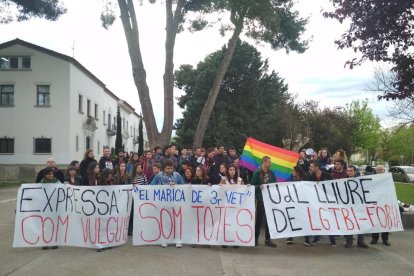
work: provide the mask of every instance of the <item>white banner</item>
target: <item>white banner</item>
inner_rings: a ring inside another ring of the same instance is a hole
[[[172,186],[162,185],[152,185],[150,186],[137,186],[134,195],[134,226],[133,245],[144,245],[168,243],[202,244],[209,245],[254,246],[255,200],[254,187],[242,185],[215,185],[211,186],[201,185],[178,185]]]
[[[128,226],[132,200],[132,185],[112,186],[74,186],[67,184],[23,184],[18,191],[13,247],[61,246],[73,246],[93,248],[105,248],[125,244],[128,237]]]
[[[344,235],[400,231],[403,230],[394,184],[391,174],[379,174],[355,178],[351,178],[317,182],[293,182],[279,183],[266,185],[262,192],[270,234],[272,239],[300,236],[323,235]]]

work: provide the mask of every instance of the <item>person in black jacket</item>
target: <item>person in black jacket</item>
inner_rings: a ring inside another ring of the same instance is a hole
[[[113,169],[113,162],[111,156],[111,152],[109,148],[107,147],[106,146],[103,150],[103,156],[100,158],[99,163],[99,168],[101,171],[105,168]]]
[[[84,157],[80,164],[80,176],[83,178],[85,178],[87,174],[87,169],[90,163],[94,162],[97,163],[97,162],[94,157],[94,153],[93,150],[89,149],[85,152]]]
[[[35,182],[39,184],[44,177],[45,175],[46,168],[50,168],[53,170],[53,174],[56,179],[57,179],[62,183],[65,181],[63,172],[56,167],[56,163],[54,159],[55,158],[48,158],[47,161],[46,165],[47,167],[43,169],[37,174],[36,180]]]
[[[226,155],[224,153],[225,148],[223,145],[219,145],[217,148],[217,153],[214,157],[214,161],[216,166],[216,171],[219,172],[220,170],[220,165],[223,164],[228,165],[228,159]]]
[[[198,165],[200,166],[197,166],[195,171],[195,175],[191,182],[191,184],[206,185],[211,185],[211,182],[208,177],[204,166],[202,165]]]

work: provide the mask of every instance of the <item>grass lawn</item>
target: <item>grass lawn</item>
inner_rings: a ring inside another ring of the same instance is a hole
[[[403,184],[396,182],[395,184],[397,195],[398,200],[403,201],[401,202],[407,203],[414,204],[414,185],[404,184]]]

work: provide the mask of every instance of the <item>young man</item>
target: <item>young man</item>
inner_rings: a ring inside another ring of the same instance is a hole
[[[342,160],[338,160],[334,162],[334,169],[331,175],[332,177],[332,179],[340,179],[347,178],[349,177],[347,173],[344,168],[345,166],[345,162]]]
[[[113,162],[111,156],[111,152],[109,148],[110,147],[104,147],[103,151],[103,155],[100,159],[99,161],[99,165],[100,171],[101,171],[106,168],[113,169]]]
[[[363,248],[368,248],[368,247],[364,240],[364,234],[358,234],[357,237],[357,246]],[[356,177],[357,170],[355,166],[349,166],[347,169],[347,174],[349,178],[353,178]],[[346,241],[345,248],[351,248],[353,243],[353,235],[346,235],[344,236]],[[335,161],[335,165],[336,167],[336,163]]]
[[[166,147],[165,151],[165,155],[160,158],[160,162],[163,169],[165,169],[165,167],[166,161],[170,160],[172,162],[174,169],[174,171],[178,169],[178,163],[177,158],[173,155],[175,155],[175,147],[174,145],[170,145]]]
[[[154,178],[151,183],[151,185],[170,185],[172,186],[178,184],[184,184],[184,182],[180,174],[174,171],[174,166],[172,160],[165,160],[164,172],[158,173]],[[182,244],[177,242],[176,247],[181,249],[182,245]],[[161,245],[163,246],[161,247],[166,248],[169,244],[165,243]]]
[[[159,174],[161,171],[161,164],[159,163],[155,163],[153,166],[153,174],[149,180],[148,178],[148,183],[151,183],[155,176]]]
[[[392,245],[389,242],[389,232],[385,232],[381,233],[381,238],[384,245],[388,246]],[[379,237],[379,233],[373,233],[372,235],[372,239],[370,243],[370,244],[375,245],[378,243]],[[381,174],[385,172],[385,167],[381,165],[378,165],[375,170],[376,174]]]
[[[123,162],[123,163],[127,164],[129,160],[127,160],[126,156],[125,158],[126,152],[122,149],[118,149],[118,153],[117,151],[118,156],[113,162],[113,169],[116,170],[116,168],[117,168],[119,164]]]
[[[242,178],[243,182],[243,183],[247,184],[250,183],[250,176],[248,172],[249,171],[244,168],[241,168],[240,165],[240,159],[238,157],[234,159],[233,164],[236,168],[238,176]]]
[[[191,167],[191,164],[189,160],[182,160],[181,165],[179,170],[179,174],[182,176],[183,180],[185,176],[185,170],[186,172],[187,168]]]
[[[46,164],[46,168],[42,169],[37,175],[35,183],[40,183],[43,178],[45,177],[46,171],[47,170],[51,169],[53,172],[53,176],[62,183],[64,182],[64,176],[63,172],[56,167],[56,163],[54,159],[55,158],[48,158]]]
[[[272,163],[270,157],[264,156],[262,160],[262,164],[258,170],[254,172],[251,181],[251,185],[255,185],[255,194],[257,202],[256,214],[255,235],[255,246],[258,246],[258,241],[260,234],[261,227],[262,221],[264,218],[265,228],[265,245],[271,247],[276,247],[276,244],[273,243],[270,238],[269,228],[268,228],[264,205],[263,201],[262,192],[264,188],[264,184],[275,183],[276,179],[275,175],[270,169]]]
[[[311,160],[310,163],[310,170],[311,174],[309,176],[307,180],[310,181],[316,182],[328,180],[332,180],[332,176],[324,170],[321,170],[321,166],[319,162],[316,160]],[[330,235],[329,238],[332,247],[336,246],[336,243],[335,236]],[[313,246],[319,244],[320,240],[320,236],[314,236],[314,238],[312,242]]]
[[[225,149],[223,145],[221,145],[217,147],[217,153],[214,157],[214,160],[216,168],[215,168],[218,173],[220,166],[223,163],[227,165],[228,163],[227,156],[223,154]]]
[[[232,165],[234,164],[234,160],[239,158],[236,151],[234,147],[230,147],[232,148],[229,148],[229,153],[227,159],[228,157],[228,165]]]

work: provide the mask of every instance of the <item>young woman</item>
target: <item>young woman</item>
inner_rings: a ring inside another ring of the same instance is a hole
[[[55,177],[53,173],[53,169],[49,167],[47,167],[44,171],[44,176],[41,180],[40,183],[60,183],[60,181]]]
[[[150,179],[153,175],[153,166],[155,163],[155,159],[154,161],[153,155],[151,151],[145,151],[143,155],[142,159],[140,163],[142,167],[143,173],[146,177],[148,179]]]
[[[200,165],[196,167],[195,175],[191,182],[192,184],[207,185],[211,185],[204,166],[202,165]]]
[[[225,179],[227,170],[227,168],[226,164],[222,163],[219,168],[219,173],[214,177],[212,185],[213,184],[220,184],[223,179]]]
[[[79,161],[75,160],[74,160],[68,165],[73,166],[74,166],[76,171],[76,175],[79,176],[80,176],[80,165]]]
[[[82,185],[87,186],[95,186],[100,184],[100,172],[99,165],[95,162],[93,162],[88,165],[88,166],[86,174],[86,177],[82,179]]]
[[[293,169],[292,173],[293,179],[293,181],[301,181],[306,180],[307,176],[307,174],[300,165],[296,165]],[[310,247],[311,246],[310,241],[310,236],[305,236],[305,240],[304,244],[306,247]],[[290,245],[294,244],[293,238],[289,238],[286,240],[286,244]]]
[[[325,147],[320,150],[320,155],[319,153],[318,159],[320,166],[321,170],[328,171],[329,167],[328,166],[332,163],[332,159],[329,151],[328,148]]]
[[[117,185],[121,185],[130,184],[131,182],[131,181],[127,172],[127,164],[126,166],[125,162],[121,162],[117,168],[116,173],[114,177],[114,184]]]
[[[139,155],[137,153],[133,153],[131,156],[131,157],[128,162],[127,166],[127,170],[126,170],[129,175],[133,172],[132,171],[134,165],[139,162]]]
[[[191,167],[188,167],[184,172],[184,178],[183,176],[184,184],[192,184],[193,176],[193,171]]]
[[[244,184],[242,178],[238,176],[238,174],[235,166],[233,165],[231,165],[227,167],[226,176],[221,180],[220,184],[233,185],[240,185]]]
[[[71,165],[68,166],[65,178],[65,182],[63,183],[67,183],[73,185],[81,185],[82,181],[82,179],[81,177],[77,175],[77,171],[75,166]]]
[[[148,183],[147,179],[143,172],[141,164],[138,163],[134,165],[133,170],[131,176],[131,183],[134,185],[147,185]]]
[[[101,176],[101,180],[99,184],[97,185],[114,185],[113,173],[111,169],[107,168],[106,168],[102,170]]]
[[[87,177],[87,170],[90,163],[97,163],[97,162],[94,157],[94,151],[89,149],[85,152],[84,157],[80,164],[80,170],[79,168],[80,175],[82,178],[83,179]]]

